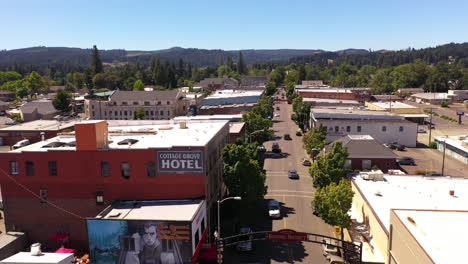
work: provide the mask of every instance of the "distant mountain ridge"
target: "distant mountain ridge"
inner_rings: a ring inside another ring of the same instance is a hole
[[[235,61],[240,50],[202,49],[174,47],[172,48],[152,51],[134,50],[115,49],[111,50],[100,50],[100,55],[103,62],[108,63],[137,62],[146,63],[150,61],[152,56],[157,56],[161,59],[176,62],[181,59],[186,63],[202,66],[213,66],[218,65],[226,61],[229,56]],[[19,49],[0,51],[0,66],[11,65],[15,63],[20,64],[26,64],[38,66],[58,64],[70,64],[77,67],[89,65],[90,61],[91,49],[72,48],[64,47],[48,47],[41,46]],[[292,58],[323,53],[328,51],[317,49],[247,49],[241,50],[246,63],[278,61],[286,61]],[[348,49],[350,50],[337,51],[337,55],[344,54],[361,54],[369,51],[356,49]]]

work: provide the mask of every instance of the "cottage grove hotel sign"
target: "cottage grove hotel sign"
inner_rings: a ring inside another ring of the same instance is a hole
[[[204,172],[203,165],[203,151],[199,150],[193,151],[158,151],[157,155],[158,173],[175,173],[182,174],[186,173],[195,174],[201,174]]]

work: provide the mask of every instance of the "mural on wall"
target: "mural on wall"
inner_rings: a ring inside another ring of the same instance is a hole
[[[150,221],[101,220],[87,220],[89,245],[91,252],[92,261],[98,264],[180,264],[191,263],[192,251],[191,231],[189,223]]]

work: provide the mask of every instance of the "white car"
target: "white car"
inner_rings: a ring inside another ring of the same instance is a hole
[[[275,117],[280,117],[280,114],[279,113],[275,113],[274,116]]]
[[[418,133],[426,133],[427,131],[423,128],[418,128]]]
[[[339,254],[338,252],[338,248],[335,246],[329,244],[331,244],[331,240],[329,239],[324,239],[323,242],[328,244],[322,244],[323,251],[323,255],[328,259],[330,259],[331,256],[335,256]]]
[[[279,202],[275,200],[270,200],[268,203],[268,213],[270,217],[275,218],[279,218],[281,217],[280,206]]]

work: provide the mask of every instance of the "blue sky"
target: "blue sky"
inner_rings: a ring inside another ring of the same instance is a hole
[[[146,0],[116,0],[112,1],[100,0],[1,0],[0,19],[0,49],[12,49],[36,46],[59,46],[89,48],[95,44],[101,49],[155,50],[169,48],[174,46],[213,49],[263,49],[292,48],[337,50],[349,48],[380,49],[404,49],[409,47],[420,48],[453,42],[458,43],[468,41],[468,0],[425,1],[419,0],[395,0],[391,1],[373,0],[284,0],[280,1],[274,0],[230,0],[207,1],[199,0]]]

